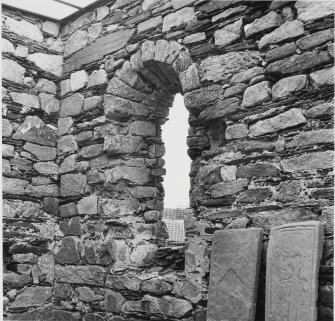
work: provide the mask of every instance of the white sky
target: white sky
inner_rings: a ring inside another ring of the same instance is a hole
[[[165,190],[164,207],[166,208],[189,207],[189,200],[190,178],[189,176],[191,160],[187,154],[187,146],[186,141],[188,133],[188,111],[184,105],[183,96],[177,93],[173,105],[170,109],[168,118],[170,119],[162,126],[162,138],[165,145],[166,152],[164,157],[165,161],[165,167],[167,172],[164,178],[163,186]]]

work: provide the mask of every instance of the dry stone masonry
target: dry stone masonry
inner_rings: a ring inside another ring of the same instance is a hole
[[[169,320],[206,321],[207,315],[208,297],[208,288],[213,236],[215,231],[238,229],[244,235],[262,230],[262,253],[258,285],[255,320],[272,320],[267,309],[277,309],[279,305],[270,300],[265,309],[265,290],[275,282],[276,275],[265,284],[265,272],[273,267],[265,261],[270,233],[283,237],[279,225],[297,223],[298,230],[306,220],[325,238],[319,267],[314,268],[313,277],[319,276],[318,286],[309,302],[319,321],[333,320],[333,215],[334,15],[333,1],[153,0],[105,0],[61,23],[3,7],[2,51],[3,103],[2,133],[3,137],[4,313],[6,320],[107,321]],[[168,235],[161,218],[164,205],[164,143],[161,138],[161,126],[166,121],[175,93],[182,93],[189,115],[188,154],[192,160],[190,172],[190,207],[185,218],[187,241],[185,248],[162,248]],[[235,284],[241,279],[231,275],[226,284]],[[281,240],[277,247],[286,255]],[[296,249],[303,252],[306,242]],[[248,299],[254,304],[255,293]]]

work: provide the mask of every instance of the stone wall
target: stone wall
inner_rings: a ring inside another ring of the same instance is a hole
[[[169,320],[200,321],[206,319],[207,294],[211,237],[216,229],[262,227],[264,231],[263,254],[265,259],[270,228],[284,223],[308,220],[319,220],[324,223],[326,240],[321,264],[318,308],[319,320],[332,320],[333,228],[333,72],[334,50],[333,39],[334,9],[331,2],[273,1],[118,0],[101,3],[99,7],[72,19],[62,26],[59,39],[54,25],[6,10],[4,34],[5,48],[3,67],[5,111],[3,123],[5,216],[6,310],[8,320],[29,319],[44,320],[53,313],[55,320]],[[189,117],[188,153],[192,160],[191,173],[190,210],[185,222],[188,240],[185,250],[160,248],[167,231],[160,220],[163,205],[164,143],[161,139],[161,126],[166,120],[174,95],[182,92]],[[263,258],[256,320],[264,320],[264,300],[265,262]],[[28,47],[28,56],[20,57],[21,43]],[[36,25],[27,27],[25,19]]]

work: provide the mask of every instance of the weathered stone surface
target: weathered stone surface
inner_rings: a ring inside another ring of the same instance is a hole
[[[271,83],[268,81],[263,81],[247,88],[245,91],[243,96],[242,107],[246,107],[246,108],[261,104],[264,102],[271,100]]]
[[[216,45],[222,46],[224,47],[233,43],[241,37],[241,36],[243,25],[242,19],[240,19],[231,24],[227,25],[220,29],[215,30],[214,34],[215,44]]]
[[[2,38],[1,43],[2,47],[1,48],[3,53],[13,53],[14,55],[14,45],[8,40],[4,38]]]
[[[252,188],[254,189],[249,189],[241,193],[237,198],[237,202],[242,203],[258,203],[265,200],[266,199],[271,197],[272,195],[272,191],[268,188]]]
[[[85,189],[86,183],[87,180],[85,175],[79,173],[77,174],[66,174],[61,176],[61,184],[60,186],[61,196],[77,196],[83,194]]]
[[[312,118],[312,119],[316,118],[329,117],[333,115],[334,115],[334,104],[332,103],[323,103],[309,109],[305,114],[307,118]]]
[[[93,195],[90,196],[86,197],[85,197],[80,200],[77,205],[78,213],[81,214],[87,215],[88,214],[93,214],[91,215],[97,214],[97,196]]]
[[[6,144],[2,144],[2,157],[13,157],[14,155],[14,146]]]
[[[291,77],[283,78],[273,85],[272,90],[272,95],[273,99],[279,99],[300,91],[305,88],[306,88],[307,82],[307,76],[305,75],[297,75]]]
[[[105,276],[107,272],[105,269],[99,266],[89,265],[91,266],[82,266],[74,265],[62,266],[56,265],[55,270],[56,276],[56,280],[60,282],[67,283],[79,284],[98,285],[103,286],[104,284]]]
[[[210,189],[211,197],[214,198],[218,198],[224,196],[233,195],[239,192],[244,190],[248,185],[248,180],[246,179],[239,179],[239,180],[228,182],[224,182],[213,185]]]
[[[178,318],[182,317],[192,310],[192,305],[189,301],[176,298],[168,296],[164,296],[160,298],[153,297],[149,295],[145,295],[141,301],[126,301],[122,308],[122,312],[126,314],[139,313],[145,313],[152,314],[165,315],[173,317]]]
[[[268,65],[266,69],[266,73],[270,74],[274,74],[283,76],[299,72],[303,72],[327,63],[331,62],[332,60],[328,53],[324,51],[320,52],[312,51],[314,52],[307,52],[300,55],[295,55],[289,58],[285,58],[285,59],[274,62]]]
[[[107,171],[106,172],[106,181],[108,182],[115,183],[123,179],[140,185],[146,183],[150,180],[150,170],[146,168],[137,167],[121,166],[117,166]]]
[[[66,134],[70,134],[73,128],[72,127],[73,123],[73,119],[70,117],[65,117],[63,118],[59,118],[58,121],[58,136],[62,136]]]
[[[105,321],[105,319],[101,316],[99,314],[93,313],[89,313],[87,314],[83,317],[83,321]],[[117,318],[119,317],[116,317],[115,321],[117,321]]]
[[[301,38],[298,40],[296,42],[297,47],[302,50],[308,50],[312,48],[323,44],[329,41],[334,39],[334,29],[326,29],[328,30],[324,30],[317,32],[316,32],[308,36]]]
[[[271,31],[277,27],[279,27],[283,21],[282,17],[278,13],[274,11],[270,11],[269,13],[254,21],[248,28],[245,33],[246,38],[254,37],[255,36],[261,33],[263,33]]]
[[[75,203],[67,203],[69,204],[61,205],[59,208],[60,216],[63,217],[70,217],[74,216],[78,214],[77,207]]]
[[[233,114],[238,111],[240,110],[240,101],[238,98],[232,97],[219,102],[216,104],[207,108],[200,113],[199,118],[203,120],[208,121],[219,118],[222,118],[229,115]]]
[[[236,180],[237,167],[234,165],[228,166],[228,165],[220,168],[220,175],[223,182],[227,182]]]
[[[75,116],[80,114],[82,110],[84,101],[84,98],[82,94],[76,93],[62,100],[61,104],[60,113],[60,117]]]
[[[329,143],[330,144],[334,143],[334,140],[333,129],[319,129],[321,130],[316,130],[304,132],[302,132],[298,135],[294,137],[294,138],[291,142],[286,145],[288,148],[295,147],[312,145]]]
[[[13,102],[20,104],[24,106],[30,107],[32,108],[39,109],[39,101],[37,96],[35,95],[28,94],[24,93],[10,93],[10,96]]]
[[[270,163],[252,163],[254,164],[249,164],[241,166],[237,169],[237,178],[242,178],[261,177],[266,177],[270,176],[275,177],[279,176],[279,171],[277,167]]]
[[[155,29],[157,28],[163,24],[163,20],[161,16],[156,16],[158,17],[154,17],[138,24],[138,33],[142,33],[147,31],[150,30]]]
[[[60,81],[61,93],[62,98],[64,96],[68,93],[71,92],[71,84],[70,79],[67,79]]]
[[[17,47],[15,51],[15,56],[24,58],[28,57],[29,50],[28,47],[20,45],[18,46]]]
[[[200,87],[200,82],[198,74],[198,71],[195,63],[188,68],[188,69],[184,71],[180,74],[180,80],[182,87],[184,93],[195,89],[199,87]]]
[[[19,139],[27,141],[41,145],[44,145],[54,147],[56,144],[57,140],[56,136],[52,130],[48,127],[45,124],[39,117],[35,116],[27,116],[22,124],[12,137],[15,139]]]
[[[52,55],[41,53],[35,53],[28,55],[28,60],[32,62],[38,67],[44,71],[48,72],[57,77],[59,77],[62,75],[63,57],[59,55]]]
[[[99,105],[102,101],[103,100],[102,97],[98,96],[91,96],[93,97],[89,97],[84,100],[84,106],[83,104],[84,111],[90,110],[98,107]]]
[[[38,26],[27,21],[23,19],[21,20],[16,20],[9,17],[6,17],[4,27],[10,31],[20,36],[22,36],[38,42],[42,42],[43,41],[43,37],[42,33],[38,27]]]
[[[131,215],[136,213],[138,209],[139,203],[136,199],[130,198],[129,199],[119,200],[116,199],[106,200],[99,202],[99,207],[101,203],[101,207],[104,214],[109,216],[112,217],[119,217],[127,215]]]
[[[195,0],[172,0],[172,7],[177,10],[178,9],[182,8],[183,7],[192,5],[192,4],[197,1]]]
[[[160,295],[161,294],[165,294],[169,292],[173,289],[173,286],[169,283],[168,283],[161,279],[155,278],[147,280],[146,280],[142,282],[141,287],[141,289],[142,291]]]
[[[60,310],[53,310],[53,316],[55,321],[80,321],[80,314],[78,313],[73,313],[68,311]]]
[[[70,79],[71,89],[73,92],[85,87],[88,81],[88,75],[86,71],[85,70],[81,70],[73,73],[71,73]]]
[[[65,264],[74,264],[78,263],[80,259],[77,246],[77,243],[75,239],[71,237],[64,237],[62,241],[59,251],[55,253],[55,259],[56,263]]]
[[[224,96],[226,98],[228,98],[239,95],[244,93],[244,92],[248,86],[248,85],[240,83],[237,84],[231,87],[225,89]]]
[[[105,293],[104,307],[106,311],[111,312],[120,313],[122,308],[122,306],[125,300],[123,296],[119,293],[109,290],[108,289]]]
[[[249,69],[238,73],[233,75],[230,82],[233,83],[249,82],[252,78],[257,77],[255,76],[263,75],[264,71],[265,70],[261,67],[254,67]]]
[[[35,186],[29,185],[26,189],[26,194],[39,197],[58,197],[59,195],[59,186],[55,184],[49,184],[51,185],[47,185]]]
[[[297,10],[297,19],[298,19],[306,23],[307,22],[311,22],[315,20],[323,18],[331,15],[334,14],[334,7],[333,2],[328,0],[319,2],[317,1],[306,1],[300,0],[296,2],[295,6]]]
[[[225,134],[226,139],[229,140],[242,138],[247,136],[248,134],[248,126],[242,123],[241,124],[237,124],[230,126],[227,127]]]
[[[55,37],[57,37],[59,33],[60,25],[61,24],[51,21],[47,21],[49,20],[45,21],[44,21],[42,25],[42,31],[47,33]]]
[[[283,24],[272,32],[268,34],[267,34],[260,39],[258,46],[260,50],[264,49],[268,46],[274,44],[304,35],[304,27],[302,22],[298,20],[293,20],[295,21],[288,21]]]
[[[64,52],[64,56],[65,58],[83,48],[87,45],[88,41],[88,39],[87,32],[82,30],[76,30],[69,38],[65,43]]]
[[[25,321],[29,320],[38,321],[50,320],[54,317],[53,316],[52,304],[49,304],[45,306],[40,308],[34,308],[22,313],[16,313],[7,315],[6,320],[21,321]]]
[[[34,90],[40,93],[41,92],[47,93],[49,94],[56,95],[57,88],[55,83],[49,80],[43,78],[39,78],[35,87],[34,86]]]
[[[215,56],[207,58],[202,61],[200,65],[201,79],[216,82],[221,80],[225,81],[230,79],[231,75],[250,68],[258,64],[259,58],[259,54],[252,52],[244,52],[230,52],[219,56]]]
[[[2,118],[2,136],[5,137],[10,137],[12,135],[13,129],[12,123],[7,119]]]
[[[301,189],[301,185],[299,181],[284,181],[286,182],[281,182],[279,185],[278,196],[278,200],[282,202],[287,202],[296,201]]]
[[[139,135],[140,136],[155,136],[156,130],[155,124],[150,122],[142,121],[136,121],[132,123],[130,127],[130,134],[135,136]]]
[[[81,149],[80,154],[80,156],[84,158],[92,158],[97,156],[101,154],[103,150],[103,145],[101,144],[97,144],[93,145],[85,146]],[[92,136],[94,135],[90,135],[90,137]],[[78,142],[78,138],[76,138],[77,140]],[[84,133],[83,131],[82,133]]]
[[[128,289],[126,290],[136,291],[136,292],[140,290],[141,281],[136,275],[130,274],[124,274],[122,275],[108,275],[106,279],[106,286],[113,289],[118,291],[121,290]]]
[[[200,33],[196,33],[186,36],[183,41],[186,44],[191,44],[202,41],[206,39],[206,35],[205,32],[198,32]]]
[[[90,288],[86,287],[77,287],[76,290],[76,294],[78,295],[78,299],[83,301],[86,302],[93,302],[98,300],[100,301],[104,298],[102,297],[104,296],[95,294]]]
[[[297,47],[293,41],[292,43],[288,43],[281,46],[273,49],[267,52],[265,60],[268,62],[270,62],[281,59],[287,57],[288,57],[296,53]]]
[[[78,236],[82,235],[82,231],[79,217],[76,217],[68,220],[64,220],[59,223],[59,227],[62,232],[63,232],[65,236],[71,235],[72,236]]]
[[[186,93],[185,92],[184,99],[185,107],[189,110],[191,111],[199,109],[202,109],[208,105],[214,103],[219,99],[223,92],[222,86],[216,85],[206,87],[202,88]]]
[[[60,155],[67,153],[69,153],[74,152],[78,150],[78,148],[77,144],[73,135],[68,135],[60,137],[57,143],[57,154]]]
[[[105,84],[108,82],[107,74],[105,70],[104,69],[100,69],[97,71],[93,71],[89,78],[88,82],[87,87],[88,88]]]
[[[111,118],[114,119],[122,119],[129,118],[133,115],[135,115],[142,109],[146,109],[144,105],[141,109],[141,105],[126,99],[119,97],[118,97],[111,95],[104,95],[104,111],[106,116]]]
[[[64,160],[61,164],[59,170],[59,174],[63,174],[74,171],[76,168],[77,162],[76,164],[77,158],[77,154],[72,154],[64,159]]]
[[[42,110],[49,114],[50,113],[58,113],[60,108],[60,101],[53,96],[53,95],[45,93],[40,93],[39,96],[41,107]]]
[[[228,320],[254,320],[256,309],[256,305],[258,281],[261,257],[263,229],[250,228],[252,229],[239,229],[214,232],[211,259],[211,266],[207,315],[207,321]]]
[[[110,265],[111,264],[118,260],[117,254],[119,250],[119,256],[126,255],[122,251],[125,249],[120,249],[115,245],[117,241],[112,241],[108,240],[103,242],[99,241],[95,241],[87,240],[84,244],[84,251],[82,252],[83,260],[88,264]]]
[[[162,32],[167,32],[171,29],[175,27],[179,27],[189,22],[190,21],[195,17],[194,8],[188,7],[189,8],[184,8],[172,13],[165,16],[164,18]]]
[[[25,68],[20,65],[15,61],[8,59],[3,59],[2,62],[2,78],[8,80],[18,83],[22,84],[24,82],[24,78]]]
[[[50,162],[38,162],[34,164],[33,167],[38,173],[48,175],[54,175],[58,174],[58,165],[54,163]]]
[[[142,138],[140,137],[128,136],[120,135],[116,135],[114,136],[109,136],[105,137],[104,146],[103,148],[108,154],[113,155],[129,153],[131,154],[139,152],[142,146]]]
[[[328,86],[334,86],[334,71],[335,71],[334,67],[330,67],[325,69],[316,71],[310,74],[310,78],[315,87],[320,88],[322,88]]]
[[[52,294],[52,289],[49,287],[43,287],[40,286],[36,287],[28,287],[23,290],[15,299],[11,304],[10,307],[12,309],[24,308],[41,306],[45,305],[47,301],[51,298]]]
[[[249,136],[253,137],[271,133],[288,128],[300,125],[306,123],[306,120],[302,113],[301,109],[293,108],[285,112],[274,117],[267,119],[258,121],[257,123],[253,124],[249,127]]]
[[[134,33],[135,29],[127,29],[123,30],[120,30],[99,38],[93,43],[87,47],[72,55],[65,63],[63,67],[63,72],[66,73],[79,69],[83,66],[97,60],[102,59],[106,55],[115,52],[124,47],[129,39]]]
[[[287,172],[308,171],[315,171],[319,169],[325,169],[333,167],[334,157],[334,151],[326,151],[324,152],[319,152],[311,153],[282,160],[282,165],[283,171]]]
[[[266,309],[265,307],[266,320],[270,320],[274,316],[280,314],[286,319],[289,320],[292,313],[302,320],[315,320],[316,312],[316,305],[318,290],[318,281],[319,267],[322,251],[324,237],[322,223],[310,221],[292,224],[288,224],[272,228],[270,236],[270,240],[267,252],[266,296]],[[309,291],[304,290],[308,287]],[[304,275],[303,279],[300,275]]]

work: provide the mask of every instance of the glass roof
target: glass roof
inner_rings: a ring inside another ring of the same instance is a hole
[[[33,13],[47,17],[57,20],[61,20],[69,16],[91,4],[98,1],[94,0],[2,0],[2,4],[8,5],[15,8],[24,10]]]

